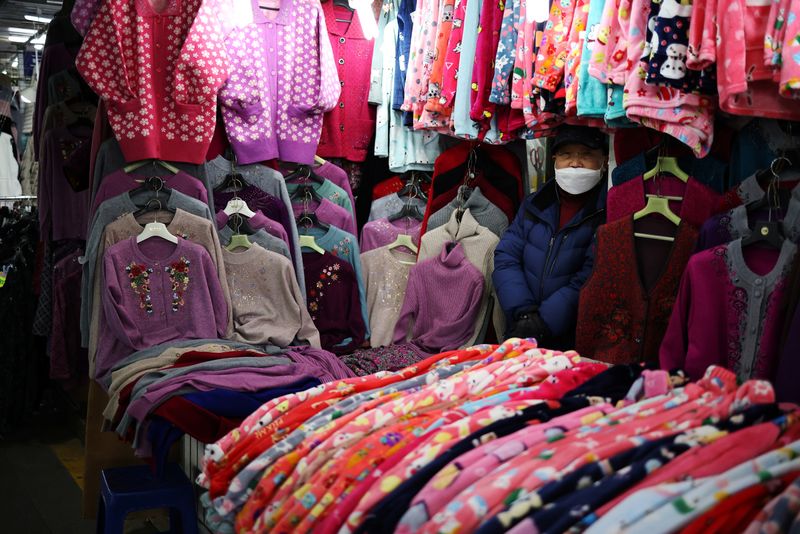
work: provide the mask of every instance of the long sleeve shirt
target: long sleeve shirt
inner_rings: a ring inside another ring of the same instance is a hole
[[[96,362],[96,374],[103,377],[116,361],[144,348],[171,340],[180,339],[224,337],[227,331],[228,307],[211,257],[203,247],[179,238],[177,245],[155,238],[137,244],[134,236],[107,249],[104,261],[104,277],[103,306],[108,327],[100,333]]]
[[[780,309],[786,278],[798,246],[787,239],[779,252],[773,250],[750,247],[744,251],[741,239],[697,254],[690,259],[684,274],[669,324],[660,348],[659,357],[662,369],[683,368],[691,378],[699,378],[710,364],[722,365],[732,370],[743,380],[751,378],[771,379],[778,357],[781,319]]]
[[[384,246],[361,254],[361,260],[364,271],[364,279],[366,287],[368,312],[371,331],[370,344],[373,348],[392,344],[393,335],[396,323],[400,313],[406,291],[410,270],[416,259],[413,254],[406,253]]]
[[[444,351],[458,348],[472,337],[484,290],[484,276],[467,260],[461,243],[450,243],[442,247],[439,255],[419,263],[411,269],[405,297],[394,332],[394,343],[404,342],[408,336],[412,342],[430,351]]]
[[[272,344],[281,347],[293,345],[295,340],[320,348],[319,333],[310,318],[304,298],[295,279],[291,262],[282,256],[265,250],[256,244],[243,252],[223,251],[227,279],[231,294],[234,328],[231,339],[256,345]]]

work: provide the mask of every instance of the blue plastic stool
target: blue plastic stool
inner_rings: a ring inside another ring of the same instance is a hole
[[[125,518],[129,513],[139,510],[169,508],[170,528],[171,533],[198,534],[193,487],[181,469],[175,464],[167,464],[162,478],[155,478],[149,467],[145,465],[105,469],[101,474],[100,500],[98,510],[96,533],[101,534],[123,534]]]

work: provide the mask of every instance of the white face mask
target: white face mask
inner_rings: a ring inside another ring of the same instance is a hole
[[[602,180],[603,174],[603,169],[592,169],[567,167],[560,169],[555,169],[555,179],[558,185],[566,192],[575,195],[584,193],[590,190]]]

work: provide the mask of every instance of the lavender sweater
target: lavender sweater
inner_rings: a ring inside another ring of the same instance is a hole
[[[485,277],[467,260],[461,243],[451,242],[442,247],[440,255],[423,261],[412,267],[402,308],[395,328],[393,340],[395,344],[404,342],[411,332],[411,341],[429,352],[445,351],[458,348],[472,336],[477,315],[480,309]]]
[[[137,244],[135,236],[114,245],[106,251],[104,262],[104,277],[106,284],[102,295],[103,307],[108,327],[100,332],[95,365],[96,377],[102,377],[113,367],[114,363],[136,351],[171,340],[224,337],[227,329],[228,309],[214,263],[207,251],[201,246],[179,238],[177,246],[160,238],[153,238]]]

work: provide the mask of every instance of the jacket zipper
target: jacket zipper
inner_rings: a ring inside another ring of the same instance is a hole
[[[555,240],[555,234],[550,238],[545,259],[545,263],[543,273],[544,273],[540,281],[540,287],[539,300],[541,301],[543,297],[543,291],[545,279],[546,276],[548,263],[551,255],[552,250]]]
[[[558,253],[556,253],[550,266],[550,268],[547,274],[550,275],[553,273],[556,263],[557,265]],[[560,245],[558,249],[559,253],[561,248],[563,247],[565,242],[568,235],[568,234],[569,233],[565,232],[562,237]]]

